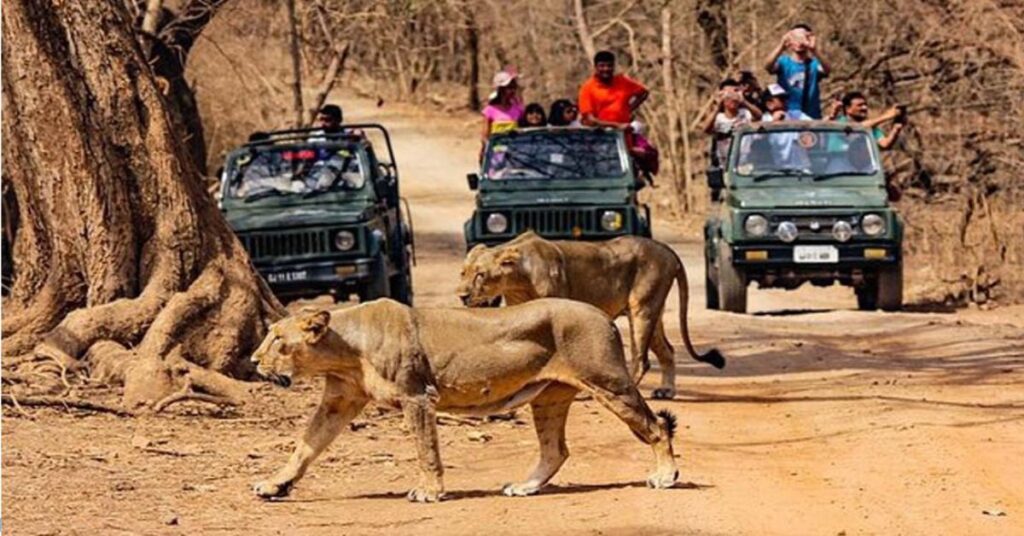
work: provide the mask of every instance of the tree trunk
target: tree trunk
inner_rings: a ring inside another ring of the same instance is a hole
[[[151,69],[132,33],[132,21],[120,0],[96,0],[81,3],[52,0],[9,0],[4,4],[2,73],[4,178],[12,183],[18,203],[20,225],[14,248],[17,275],[11,295],[5,302],[3,329],[7,365],[54,359],[64,368],[86,367],[93,375],[125,384],[125,405],[151,405],[177,392],[196,388],[217,395],[239,396],[238,385],[224,377],[246,378],[253,372],[247,358],[282,310],[203,187]]]
[[[725,3],[718,0],[698,0],[696,8],[697,14],[697,22],[702,30],[709,45],[714,65],[721,72],[727,71],[730,64],[728,26]]]
[[[304,123],[304,111],[302,91],[301,60],[299,44],[298,25],[298,20],[296,11],[295,0],[286,0],[289,23],[289,49],[292,66],[292,71],[293,109],[296,117],[295,124],[295,128],[301,128]]]
[[[585,7],[582,0],[573,0],[574,19],[576,24],[577,34],[582,47],[587,57],[588,62],[592,61],[596,53],[596,47],[586,18]]]
[[[479,44],[479,32],[473,12],[467,9],[465,13],[466,21],[466,35],[468,48],[469,62],[468,97],[467,104],[470,110],[475,111],[479,111],[482,107],[479,91],[480,75],[480,66],[479,57],[480,53]]]

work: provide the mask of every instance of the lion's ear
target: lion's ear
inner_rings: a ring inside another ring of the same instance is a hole
[[[509,247],[502,251],[497,260],[499,265],[514,265],[518,263],[522,256],[521,251],[516,247]]]
[[[299,325],[300,329],[304,332],[307,344],[314,344],[324,337],[329,330],[331,316],[328,311],[321,311],[311,314],[302,319]]]

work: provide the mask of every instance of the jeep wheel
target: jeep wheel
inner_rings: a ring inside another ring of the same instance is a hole
[[[877,280],[863,283],[863,286],[855,288],[855,292],[859,311],[860,310],[867,311],[872,311],[877,309]]]
[[[732,250],[727,243],[720,240],[718,245],[717,266],[718,283],[717,287],[718,293],[718,303],[721,310],[738,313],[745,313],[747,308],[747,280],[745,275],[732,264]]]
[[[379,262],[373,264],[374,276],[365,288],[360,289],[358,293],[361,303],[372,301],[381,298],[391,297],[389,279],[387,275],[387,265],[383,262]]]
[[[878,275],[876,301],[877,307],[884,311],[899,311],[902,305],[903,281],[902,259],[894,265],[886,267],[880,270]]]
[[[390,281],[391,298],[406,305],[413,306],[413,293],[411,275],[407,270],[403,273],[393,276]]]
[[[718,288],[714,283],[711,277],[711,265],[710,260],[705,252],[705,288],[706,308],[709,310],[719,310],[719,303]]]

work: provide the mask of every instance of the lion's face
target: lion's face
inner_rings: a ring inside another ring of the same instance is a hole
[[[516,247],[496,248],[487,248],[479,244],[468,254],[462,269],[460,283],[456,291],[457,295],[466,306],[479,307],[490,306],[500,299],[515,283],[518,279],[521,255]]]
[[[312,361],[317,354],[316,347],[330,329],[330,313],[322,311],[316,313],[286,318],[271,325],[265,338],[250,358],[257,367],[257,374],[285,387],[289,386],[293,377],[309,369]]]

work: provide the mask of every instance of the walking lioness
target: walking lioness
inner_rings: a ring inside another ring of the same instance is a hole
[[[255,485],[254,492],[263,498],[285,496],[314,460],[370,400],[402,407],[407,427],[417,443],[421,481],[408,494],[409,500],[428,503],[442,499],[444,492],[435,415],[436,410],[479,415],[502,412],[530,403],[540,446],[540,460],[533,472],[521,483],[507,485],[503,491],[509,497],[535,494],[549,481],[569,456],[565,441],[566,418],[577,393],[583,390],[625,422],[640,440],[653,447],[657,468],[647,481],[652,488],[670,488],[678,477],[671,441],[675,423],[673,415],[661,411],[659,421],[641,397],[627,371],[618,331],[602,312],[590,305],[565,300],[547,299],[501,309],[413,309],[386,298],[346,309],[287,318],[274,324],[252,358],[259,374],[287,387],[295,375],[326,375],[323,399],[287,464],[273,478]]]
[[[529,230],[509,243],[490,248],[480,245],[472,249],[465,260],[457,295],[470,307],[484,306],[501,297],[510,305],[545,297],[566,298],[595,305],[612,318],[625,314],[629,318],[633,377],[637,383],[649,367],[648,350],[653,349],[663,372],[661,386],[653,392],[654,398],[673,398],[675,394],[675,367],[674,352],[665,334],[662,314],[674,281],[678,283],[680,329],[686,349],[694,359],[722,368],[726,364],[723,357],[715,348],[704,354],[698,354],[690,341],[687,322],[688,289],[685,268],[673,249],[651,239],[629,236],[601,242],[547,241]]]

